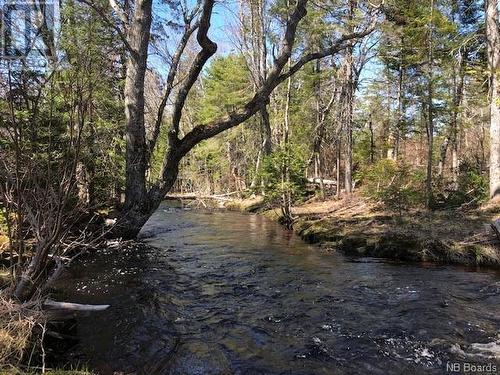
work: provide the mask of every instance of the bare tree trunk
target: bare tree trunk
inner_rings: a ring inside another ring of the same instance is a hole
[[[128,39],[131,50],[127,62],[124,96],[125,102],[125,113],[127,132],[126,165],[125,210],[130,211],[142,211],[147,194],[146,187],[147,150],[144,119],[144,83],[147,64],[148,48],[152,15],[152,0],[136,0],[133,19],[129,32]]]
[[[370,163],[372,164],[374,163],[375,153],[375,147],[374,132],[372,119],[372,115],[370,114],[368,122],[368,129],[370,133]]]
[[[272,132],[270,122],[269,114],[266,106],[263,106],[260,110],[261,128],[263,141],[262,146],[262,150],[264,155],[270,155],[272,151]]]
[[[353,149],[353,114],[354,88],[354,61],[353,54],[354,46],[351,40],[346,50],[347,69],[346,73],[347,83],[345,117],[346,143],[345,168],[345,192],[348,194],[352,193],[353,187],[352,181],[353,167],[352,163]],[[349,18],[351,25],[349,25],[351,33],[353,27],[352,22],[357,4],[357,0],[350,0],[349,5]]]
[[[258,86],[260,87],[266,79],[267,75],[267,51],[266,38],[265,15],[265,8],[266,4],[265,0],[256,0],[255,9],[255,21],[256,29],[255,29],[257,61],[258,81]],[[272,151],[272,133],[267,104],[260,109],[260,111],[263,139],[263,151],[264,155],[270,155]]]
[[[337,141],[336,160],[336,179],[337,183],[336,196],[339,199],[341,195],[341,189],[340,184],[341,178],[340,180],[341,172],[340,174],[341,160],[341,139],[339,134],[339,137]]]
[[[458,65],[455,70],[458,70],[458,82],[457,79],[457,74],[454,74],[454,88],[453,107],[452,120],[451,139],[452,153],[451,157],[452,161],[451,169],[452,173],[453,189],[458,189],[458,181],[460,169],[459,150],[459,139],[460,131],[459,114],[462,103],[464,86],[465,67],[466,61],[461,52],[458,59]]]
[[[384,143],[384,148],[382,153],[384,157],[390,160],[395,160],[395,151],[394,146],[395,142],[394,137],[394,132],[391,128],[391,121],[392,117],[391,112],[391,104],[392,100],[391,89],[391,82],[389,70],[388,66],[385,67],[387,81],[385,94],[386,98],[387,107],[386,108],[386,117],[384,123],[383,135]]]
[[[240,21],[242,26],[241,35],[243,46],[248,57],[247,62],[251,70],[255,88],[261,87],[267,76],[267,56],[266,33],[265,16],[266,0],[251,0],[247,2],[240,1]],[[272,151],[272,133],[267,104],[259,110],[262,141],[262,151],[264,156],[269,155]],[[250,41],[246,36],[250,31]]]
[[[446,159],[448,148],[449,143],[449,139],[447,136],[443,141],[440,147],[440,156],[438,166],[438,170],[437,175],[441,178],[443,177],[445,162],[446,164]]]
[[[293,224],[293,219],[291,211],[291,194],[289,185],[290,179],[289,165],[290,161],[290,156],[289,135],[290,131],[289,118],[292,81],[290,76],[287,81],[287,86],[284,115],[283,141],[283,146],[285,153],[283,160],[282,173],[282,198],[281,209],[284,220],[284,224],[289,228],[291,228]],[[290,67],[290,59],[288,65]]]
[[[395,134],[394,156],[394,160],[397,160],[399,158],[400,148],[400,144],[401,136],[403,132],[404,121],[405,115],[405,106],[403,93],[404,77],[404,68],[403,53],[404,39],[405,38],[401,37],[401,47],[400,51],[401,55],[399,64],[398,75],[398,89],[397,93],[398,99],[397,122],[397,126]]]
[[[322,115],[321,94],[321,65],[319,60],[317,60],[315,66],[316,80],[314,90],[316,105],[316,131],[315,138],[313,142],[313,149],[314,171],[314,177],[320,179],[320,194],[323,199],[324,196],[324,186],[322,178],[321,153],[321,146],[324,134],[324,125],[325,121]]]
[[[488,51],[488,65],[490,73],[490,195],[490,199],[500,199],[500,86],[499,82],[500,54],[500,37],[498,15],[498,5],[496,0],[485,0],[485,16]]]
[[[434,0],[431,0],[430,7],[431,7],[428,38],[428,67],[427,65],[428,73],[427,101],[426,105],[427,109],[427,137],[428,141],[427,158],[426,192],[426,204],[427,208],[431,208],[433,204],[432,179],[433,167],[433,152],[434,130],[434,121],[433,98],[433,27],[434,5]]]

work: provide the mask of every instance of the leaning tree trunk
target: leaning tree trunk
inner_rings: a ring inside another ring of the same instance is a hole
[[[500,36],[498,18],[497,0],[485,0],[485,12],[486,28],[488,51],[488,65],[490,73],[490,160],[490,199],[500,199],[500,87],[499,83],[500,53]]]
[[[130,57],[127,67],[126,87],[127,143],[127,195],[125,207],[111,235],[117,237],[134,238],[159,205],[165,195],[173,186],[178,174],[180,160],[194,147],[201,142],[225,131],[241,124],[260,111],[262,107],[268,104],[270,95],[277,86],[289,78],[310,61],[335,54],[344,48],[345,42],[368,35],[372,32],[374,28],[369,28],[361,32],[343,36],[331,46],[314,55],[304,55],[284,73],[283,70],[291,56],[298,24],[307,14],[306,6],[308,0],[298,0],[288,18],[278,55],[265,80],[248,102],[236,110],[213,121],[197,125],[181,138],[180,125],[184,106],[189,93],[210,57],[216,52],[217,46],[208,36],[214,0],[204,0],[198,26],[197,39],[201,49],[195,57],[184,79],[179,85],[173,106],[171,125],[168,135],[169,143],[160,180],[147,191],[145,184],[145,173],[147,166],[147,151],[144,126],[144,91],[143,87],[147,60],[147,51],[151,22],[151,0],[137,0],[134,15],[134,20],[129,30],[127,41]]]

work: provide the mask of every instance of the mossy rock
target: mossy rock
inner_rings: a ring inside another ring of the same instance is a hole
[[[353,255],[367,255],[368,248],[367,247],[367,236],[360,234],[351,234],[344,237],[340,242],[339,246],[341,251],[346,254]]]
[[[325,226],[323,222],[318,221],[316,222],[309,222],[308,221],[309,225],[305,223],[298,226],[295,223],[294,228],[303,240],[309,243],[334,242],[341,240],[344,236],[343,234],[330,228],[330,227]]]
[[[396,233],[386,233],[379,237],[373,237],[368,240],[366,245],[369,250],[368,255],[393,259],[398,259],[412,261],[421,260],[422,253],[422,249],[421,245],[417,239],[406,236]]]

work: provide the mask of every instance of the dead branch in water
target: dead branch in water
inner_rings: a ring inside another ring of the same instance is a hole
[[[61,302],[50,300],[46,300],[43,304],[44,308],[61,310],[78,311],[102,311],[108,309],[111,305],[99,305],[83,304],[67,302]]]

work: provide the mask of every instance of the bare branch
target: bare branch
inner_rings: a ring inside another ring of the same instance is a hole
[[[275,60],[274,65],[263,84],[259,87],[252,99],[241,108],[217,120],[207,124],[199,125],[192,129],[180,142],[176,154],[177,157],[182,157],[198,143],[202,140],[212,137],[245,121],[255,114],[262,106],[267,104],[271,93],[283,80],[280,75],[292,53],[294,43],[298,24],[304,18],[307,13],[306,7],[308,0],[298,0],[297,4],[287,22],[286,27],[285,34],[280,47],[280,51],[278,56]],[[167,153],[167,157],[171,157],[172,153]]]
[[[186,20],[186,23],[184,29],[184,33],[173,56],[166,83],[165,92],[158,109],[156,120],[152,134],[152,138],[149,142],[148,149],[148,163],[150,159],[160,133],[165,108],[172,91],[177,74],[180,61],[186,46],[192,34],[199,27],[199,22],[191,23],[195,15],[194,11]]]
[[[178,136],[179,130],[179,126],[186,99],[192,87],[198,78],[204,66],[208,60],[217,51],[217,44],[212,41],[208,36],[212,12],[214,4],[214,0],[205,0],[203,5],[202,12],[198,27],[197,40],[202,49],[195,58],[192,64],[186,79],[183,84],[179,89],[177,95],[174,105],[174,109],[172,119],[171,129],[169,133],[169,138],[171,146],[175,145],[179,140]]]
[[[302,56],[287,72],[283,73],[280,77],[281,81],[283,81],[294,74],[302,68],[306,63],[329,56],[333,55],[348,47],[348,42],[355,39],[359,39],[368,35],[372,33],[375,29],[376,21],[376,17],[373,17],[369,27],[362,31],[344,35],[334,43],[330,47],[317,52],[307,54]]]

